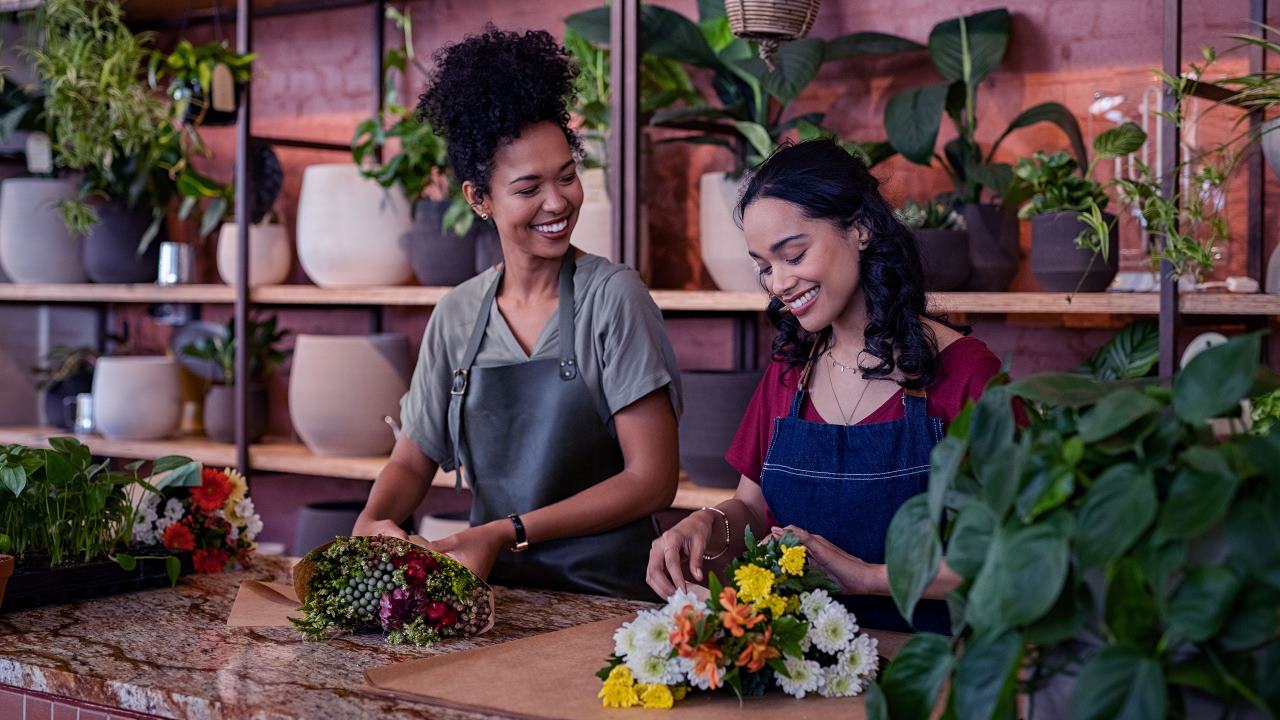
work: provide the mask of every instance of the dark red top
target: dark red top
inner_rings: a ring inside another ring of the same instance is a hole
[[[788,415],[803,367],[773,360],[767,369],[757,388],[726,456],[726,461],[743,475],[758,482],[773,430],[773,419]],[[979,398],[988,380],[999,372],[1001,362],[982,341],[971,337],[961,337],[939,352],[939,373],[927,390],[927,413],[947,424],[960,412],[966,401]],[[901,389],[858,424],[882,423],[901,419],[904,415]],[[808,421],[826,423],[813,404],[810,396],[806,395],[801,411],[801,418]]]

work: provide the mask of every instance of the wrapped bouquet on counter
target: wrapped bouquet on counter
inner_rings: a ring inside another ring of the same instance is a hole
[[[476,635],[491,629],[494,621],[493,592],[485,582],[454,559],[398,538],[384,537],[341,537],[308,553],[294,569],[294,587],[302,605],[302,617],[291,620],[308,640],[322,640],[333,632],[383,631],[391,644],[431,645],[443,638]]]

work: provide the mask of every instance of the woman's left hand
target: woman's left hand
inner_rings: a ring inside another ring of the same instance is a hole
[[[783,527],[772,527],[771,536],[779,541],[785,535],[794,535],[806,549],[807,561],[811,566],[823,571],[839,586],[841,593],[856,595],[888,595],[888,587],[886,566],[868,563],[847,553],[820,535],[810,533],[793,525]]]
[[[469,569],[482,579],[486,579],[492,568],[498,554],[511,544],[506,532],[511,524],[504,520],[468,528],[442,539],[428,543],[428,548],[436,552],[447,554]]]

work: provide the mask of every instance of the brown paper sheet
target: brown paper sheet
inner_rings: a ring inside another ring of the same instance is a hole
[[[271,583],[256,581],[243,581],[238,590],[227,623],[231,627],[291,627],[290,617],[301,617],[300,602],[291,584]]]
[[[492,713],[524,720],[563,718],[571,720],[611,720],[647,717],[740,720],[744,718],[785,718],[791,720],[838,718],[860,720],[866,716],[863,698],[822,698],[815,695],[800,701],[781,693],[745,700],[741,706],[733,696],[694,695],[667,711],[603,708],[597,694],[602,684],[595,674],[613,650],[612,632],[629,617],[625,616],[474,650],[421,659],[365,670],[365,677],[373,690],[411,699],[422,699],[449,708]],[[892,657],[909,636],[896,633],[868,631],[879,640],[879,654]]]

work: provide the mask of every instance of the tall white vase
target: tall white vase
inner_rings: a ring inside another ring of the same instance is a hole
[[[263,223],[250,226],[249,239],[249,287],[280,284],[287,278],[292,260],[292,252],[287,232],[282,225],[275,223]],[[219,235],[217,262],[220,277],[225,284],[234,285],[239,266],[237,252],[237,223],[227,222],[222,225]]]
[[[706,173],[700,179],[700,233],[701,255],[705,267],[719,289],[727,291],[760,291],[755,267],[748,254],[744,235],[735,222],[732,213],[740,192],[741,182],[728,178],[724,172]]]
[[[307,275],[318,285],[324,287],[349,287],[399,285],[409,281],[413,274],[409,251],[409,238],[412,222],[408,203],[398,188],[385,189],[363,176],[355,164],[309,165],[304,173],[298,209],[296,242],[299,261]]]
[[[599,167],[580,171],[579,176],[584,192],[584,198],[572,236],[572,244],[583,251],[617,261],[612,244],[612,205],[607,190],[607,180],[605,171]]]
[[[24,177],[6,179],[0,185],[0,264],[13,283],[84,283],[86,279],[82,258],[82,239],[67,232],[58,202],[77,197],[76,180],[69,178],[45,178]]]
[[[332,456],[375,456],[390,453],[395,437],[383,417],[399,418],[399,400],[408,391],[411,363],[407,339],[401,335],[388,334],[357,336],[298,335],[293,356],[289,384],[289,408],[294,430],[314,454]]]
[[[177,430],[181,413],[181,401],[178,365],[174,359],[162,356],[100,357],[95,366],[93,382],[94,418],[96,430],[110,440],[150,440],[162,438]]]

